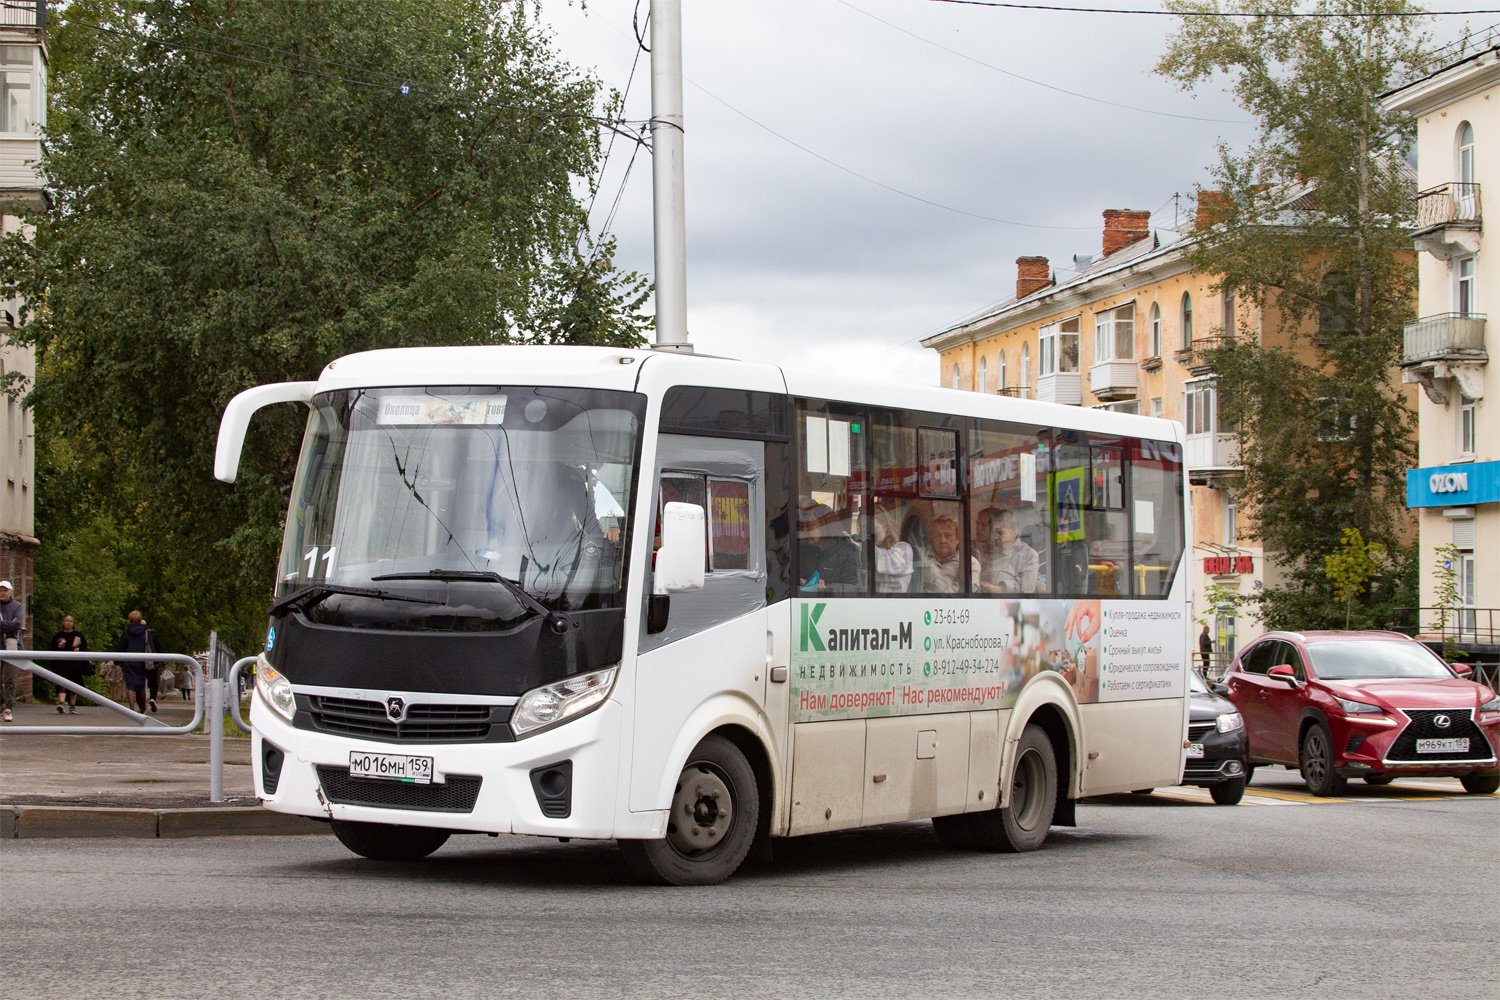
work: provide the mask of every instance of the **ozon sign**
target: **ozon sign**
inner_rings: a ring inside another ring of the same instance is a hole
[[[1429,487],[1431,492],[1440,494],[1444,493],[1467,492],[1469,488],[1467,472],[1454,472],[1450,473],[1433,473],[1429,479]]]

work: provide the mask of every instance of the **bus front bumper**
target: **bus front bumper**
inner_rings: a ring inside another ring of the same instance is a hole
[[[256,793],[270,810],[320,819],[443,828],[458,831],[604,839],[616,836],[615,821],[622,708],[611,699],[587,714],[517,742],[446,744],[391,743],[363,740],[296,728],[269,708],[257,693],[251,702],[252,762]],[[435,779],[430,785],[348,777],[351,753],[431,757]],[[553,794],[559,785],[555,770],[569,771],[566,798]],[[533,771],[550,779],[534,782]],[[268,768],[275,778],[267,782]]]

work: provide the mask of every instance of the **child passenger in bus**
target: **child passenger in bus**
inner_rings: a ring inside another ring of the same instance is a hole
[[[895,514],[886,504],[876,504],[874,520],[876,593],[904,593],[908,591],[915,567],[915,554],[910,543],[901,540]]]

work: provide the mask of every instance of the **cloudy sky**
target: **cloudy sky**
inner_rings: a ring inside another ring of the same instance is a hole
[[[913,0],[686,0],[683,20],[689,335],[699,352],[927,383],[937,381],[936,356],[917,341],[1014,292],[1016,256],[1047,255],[1055,267],[1072,266],[1074,254],[1098,254],[1105,208],[1150,209],[1158,227],[1172,227],[1174,192],[1190,212],[1193,186],[1206,181],[1220,141],[1242,149],[1254,134],[1246,116],[1217,88],[1186,94],[1151,72],[1176,22],[1173,18],[1011,10]],[[549,1],[544,12],[562,56],[624,91],[638,50],[630,28],[636,0]],[[642,151],[626,178],[632,143],[615,143],[591,217],[597,233],[620,197],[612,225],[625,269],[652,271],[650,160]],[[626,98],[629,118],[650,115],[649,57],[642,53]],[[1500,14],[1431,19],[1439,43],[1500,20]],[[1433,9],[1468,10],[1496,6],[1484,0],[1445,0]],[[1140,0],[1107,5],[1150,7]]]

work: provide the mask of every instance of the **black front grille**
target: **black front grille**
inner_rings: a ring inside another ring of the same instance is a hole
[[[1190,742],[1199,742],[1205,736],[1216,729],[1216,722],[1211,721],[1209,722],[1193,722],[1188,725],[1188,738]]]
[[[440,703],[417,703],[407,706],[404,719],[399,723],[389,720],[385,704],[376,701],[317,695],[298,695],[297,721],[300,727],[376,741],[397,743],[490,742],[510,741],[513,737],[508,724],[511,712],[511,706]]]
[[[1472,709],[1445,709],[1427,710],[1407,709],[1403,711],[1411,720],[1392,744],[1385,758],[1386,762],[1405,763],[1435,763],[1485,761],[1493,758],[1494,754],[1489,741],[1472,719]],[[1417,753],[1416,741],[1420,739],[1453,739],[1468,738],[1469,750],[1461,752]],[[1446,727],[1438,726],[1435,721],[1438,716],[1446,716],[1449,723]]]
[[[1367,734],[1357,733],[1349,736],[1346,744],[1345,753],[1350,754],[1357,752],[1367,738]]]
[[[477,776],[448,775],[444,784],[418,784],[386,780],[350,777],[348,769],[334,766],[320,765],[316,768],[325,797],[335,804],[371,806],[411,810],[467,813],[473,810],[483,780]]]

